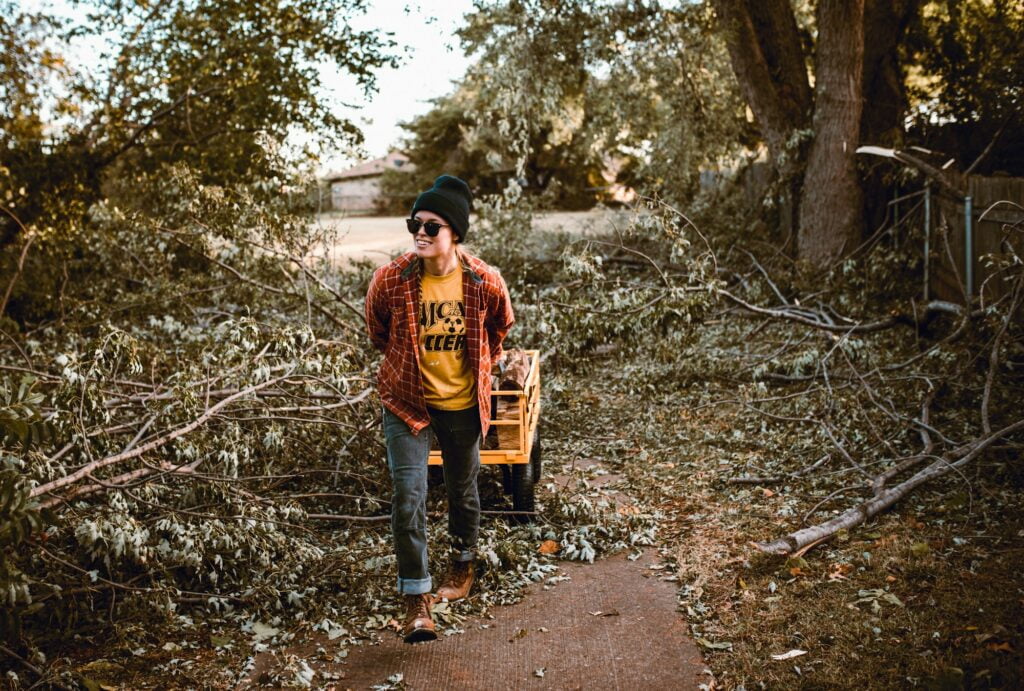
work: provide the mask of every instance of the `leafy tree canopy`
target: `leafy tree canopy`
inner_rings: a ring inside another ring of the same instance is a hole
[[[374,69],[394,61],[385,52],[392,44],[375,32],[355,30],[347,21],[366,7],[362,0],[291,0],[287,2],[211,2],[183,0],[154,4],[144,1],[98,0],[73,4],[82,21],[23,11],[11,1],[1,6],[0,39],[6,47],[1,65],[4,96],[0,105],[0,162],[14,183],[29,184],[25,197],[45,186],[38,172],[45,167],[53,196],[78,196],[66,186],[76,169],[97,177],[115,165],[130,165],[133,171],[152,171],[169,162],[186,163],[201,171],[210,182],[250,180],[273,172],[280,159],[273,154],[296,132],[315,133],[320,141],[337,144],[358,142],[361,134],[351,121],[336,116],[325,98],[321,69],[326,65],[351,76],[366,93],[374,88]],[[65,54],[83,46],[98,47],[95,65],[72,65]],[[34,213],[20,214],[22,222],[32,222]],[[86,193],[97,194],[96,179]],[[62,160],[67,167],[53,169]]]
[[[563,190],[549,196],[566,207],[600,198],[597,188],[609,184],[602,172],[632,184],[643,181],[660,193],[679,194],[694,189],[701,164],[723,161],[736,152],[738,144],[750,141],[750,131],[722,42],[709,30],[713,16],[702,4],[668,8],[656,3],[502,1],[477,3],[460,34],[465,51],[477,59],[463,82],[451,96],[438,100],[433,111],[406,125],[411,135],[406,148],[427,179],[441,170],[440,165],[461,166],[468,176],[515,166],[517,175],[535,189],[545,189],[553,182]]]
[[[128,191],[120,201],[130,205],[145,176],[161,175],[171,164],[198,171],[203,184],[227,185],[277,179],[263,192],[277,194],[303,154],[312,154],[318,145],[348,145],[362,139],[354,123],[335,114],[322,77],[329,68],[349,76],[365,94],[374,89],[374,70],[396,60],[388,53],[393,43],[379,32],[354,29],[349,20],[368,6],[363,0],[225,0],[172,0],[155,4],[144,0],[95,0],[70,4],[72,19],[52,13],[25,11],[18,3],[0,0],[0,78],[0,200],[6,213],[0,223],[0,273],[13,272],[26,243],[37,243],[28,260],[54,266],[53,252],[71,251],[67,242],[81,230],[84,216],[97,201],[117,190]],[[20,315],[25,307],[16,294],[6,306]],[[74,64],[70,56],[90,54],[95,64]]]
[[[911,28],[904,50],[912,108],[911,138],[926,146],[956,155],[962,167],[970,165],[999,134],[996,145],[979,165],[977,172],[1003,171],[1015,175],[1024,175],[1024,63],[1024,4],[959,0],[932,0],[925,3]]]

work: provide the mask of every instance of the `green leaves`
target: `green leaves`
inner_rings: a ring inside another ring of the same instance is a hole
[[[24,377],[16,390],[10,387],[7,382],[0,382],[0,446],[20,446],[24,451],[51,442],[56,438],[56,429],[54,425],[41,419],[36,409],[43,402],[43,394],[32,391],[36,380],[31,377]]]
[[[37,503],[30,499],[29,489],[18,472],[13,470],[0,471],[0,548],[15,547],[22,543],[32,532],[40,530],[48,523],[52,521],[52,515],[39,509]],[[4,585],[0,581],[0,589]]]
[[[20,632],[20,615],[26,605],[32,607],[27,578],[10,559],[10,553],[25,541],[31,533],[39,531],[55,520],[50,511],[41,511],[36,503],[30,499],[29,490],[20,473],[12,469],[0,471],[0,636],[10,636]]]
[[[497,142],[504,157],[518,163],[516,175],[547,191],[551,175],[566,186],[607,193],[609,183],[623,183],[678,200],[696,189],[700,165],[716,166],[737,150],[749,128],[722,39],[712,29],[711,15],[704,3],[684,3],[682,7],[661,7],[657,3],[549,2],[538,0],[497,0],[477,3],[460,34],[466,53],[480,56],[459,88],[472,94],[473,107],[467,111],[474,123],[473,134],[483,132]],[[573,200],[564,190],[550,195],[564,204]]]

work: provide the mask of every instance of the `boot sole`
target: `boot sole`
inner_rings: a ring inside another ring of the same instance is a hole
[[[428,629],[417,629],[404,636],[404,641],[407,643],[414,643],[435,640],[437,639],[437,635],[436,631]]]

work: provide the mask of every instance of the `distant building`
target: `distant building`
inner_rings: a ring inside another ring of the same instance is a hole
[[[362,163],[344,171],[330,174],[324,177],[329,191],[328,200],[330,209],[360,214],[374,213],[382,206],[384,201],[381,197],[380,183],[381,177],[386,170],[395,169],[413,169],[407,156],[397,151],[392,151],[384,157]]]

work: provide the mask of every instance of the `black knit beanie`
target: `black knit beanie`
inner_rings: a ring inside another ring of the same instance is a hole
[[[420,210],[432,211],[442,217],[449,223],[460,242],[464,242],[469,225],[469,214],[471,209],[472,195],[466,182],[456,177],[448,175],[440,175],[434,182],[433,186],[419,195],[416,200],[412,209],[411,216]]]

